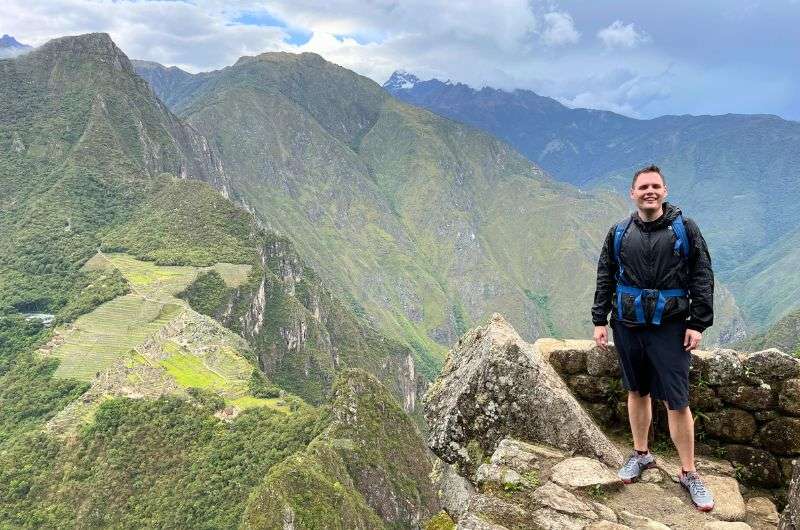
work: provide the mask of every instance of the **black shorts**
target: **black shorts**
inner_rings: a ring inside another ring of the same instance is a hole
[[[641,396],[651,395],[652,399],[665,401],[670,410],[679,410],[689,405],[689,375],[690,353],[684,349],[686,322],[681,320],[663,322],[659,325],[650,324],[638,327],[628,327],[612,319],[611,324],[614,342],[619,355],[623,386],[630,391],[638,391]]]

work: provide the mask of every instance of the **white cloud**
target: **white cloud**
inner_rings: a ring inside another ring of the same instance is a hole
[[[610,25],[598,31],[597,36],[607,48],[634,48],[640,44],[648,42],[651,40],[648,34],[643,31],[636,31],[633,23],[625,24],[621,20],[616,20]]]
[[[551,12],[544,15],[544,22],[545,28],[541,35],[541,39],[544,44],[550,46],[556,46],[577,43],[580,37],[580,33],[576,30],[572,16],[568,13],[564,12]]]

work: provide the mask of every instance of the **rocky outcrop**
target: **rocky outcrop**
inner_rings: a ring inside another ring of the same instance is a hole
[[[691,351],[690,390],[690,405],[696,417],[697,451],[702,454],[724,455],[738,470],[738,478],[748,485],[770,488],[782,487],[789,479],[787,461],[800,455],[800,360],[775,349],[744,353],[729,349],[718,349],[711,351]],[[619,381],[618,355],[612,344],[606,351],[596,348],[593,341],[540,339],[535,344],[597,421],[605,426],[627,428],[626,393]],[[656,407],[656,421],[664,413],[661,407]]]
[[[524,342],[500,314],[495,314],[487,326],[476,328],[466,333],[449,353],[440,377],[430,387],[424,398],[425,415],[430,431],[428,444],[445,462],[457,464],[462,472],[477,470],[483,454],[491,454],[503,438],[512,437],[551,445],[567,451],[598,459],[611,466],[619,465],[622,459],[621,454],[580,406],[556,372],[532,345]]]
[[[780,522],[778,526],[779,530],[795,530],[800,529],[800,461],[795,461],[793,475],[790,482],[788,497],[788,502],[780,518]]]

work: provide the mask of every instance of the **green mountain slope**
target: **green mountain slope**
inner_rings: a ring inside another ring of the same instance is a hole
[[[371,81],[310,54],[269,53],[240,59],[234,66],[181,80],[176,88],[156,83],[154,87],[192,126],[205,135],[224,162],[232,197],[244,204],[268,226],[290,237],[304,256],[338,294],[352,298],[383,329],[416,350],[420,361],[427,351],[440,352],[470,324],[501,309],[530,340],[539,336],[585,336],[591,328],[588,310],[592,299],[597,255],[607,228],[626,214],[626,203],[609,193],[590,194],[552,180],[507,145],[480,132],[393,99]],[[733,336],[740,325],[734,303],[723,305],[731,311],[720,314],[719,325],[708,338],[712,343],[718,335]],[[148,79],[155,77],[152,66],[137,71]]]
[[[793,354],[800,358],[800,310],[796,310],[789,313],[780,319],[765,332],[735,344],[735,347],[743,351],[757,351],[769,348],[777,348],[785,352]]]

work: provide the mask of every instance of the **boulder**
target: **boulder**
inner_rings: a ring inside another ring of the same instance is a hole
[[[505,527],[516,528],[524,525],[531,515],[519,505],[494,495],[488,495],[477,493],[470,498],[467,515],[473,515],[482,520],[502,525]]]
[[[744,521],[746,514],[745,503],[736,480],[732,478],[713,475],[707,475],[702,478],[706,486],[713,494],[715,505],[712,513],[718,519],[725,521]]]
[[[611,387],[610,378],[598,376],[592,376],[585,374],[579,374],[569,377],[569,386],[577,397],[590,401],[605,401],[609,392]]]
[[[488,325],[468,331],[449,353],[441,374],[428,390],[423,400],[426,420],[430,428],[428,442],[431,449],[448,463],[457,463],[461,470],[475,470],[479,464],[466,448],[472,442],[478,444],[484,453],[492,452],[502,439],[508,437],[551,445],[567,451],[599,459],[614,467],[621,465],[622,455],[582,408],[553,368],[532,344],[525,343],[501,315],[495,313]]]
[[[480,465],[476,473],[476,483],[481,484],[489,483],[500,487],[509,486],[516,486],[523,483],[523,478],[518,472],[508,467],[492,463]]]
[[[800,418],[780,417],[764,425],[758,439],[764,447],[773,453],[790,456],[800,454]]]
[[[550,479],[560,485],[570,489],[600,487],[605,488],[618,488],[621,484],[619,477],[607,466],[598,460],[585,457],[573,457],[561,461],[552,468]]]
[[[775,406],[775,402],[771,386],[765,384],[756,386],[742,385],[735,385],[721,386],[718,390],[718,395],[724,402],[729,403],[750,411],[768,410]]]
[[[586,353],[586,371],[589,375],[596,376],[600,376],[619,377],[620,373],[619,362],[619,357],[615,348],[611,347],[605,350],[595,346]]]
[[[736,351],[729,349],[716,349],[710,352],[696,350],[692,352],[692,366],[694,371],[699,371],[702,379],[706,383],[710,385],[722,385],[733,384],[741,379],[742,371],[742,364]]]
[[[627,511],[621,511],[619,515],[621,521],[626,524],[635,529],[662,530],[669,530],[669,526],[649,518],[631,513]]]
[[[773,348],[747,354],[742,364],[746,380],[753,383],[770,382],[777,382],[796,377],[800,375],[800,360],[777,349]]]
[[[722,402],[717,396],[713,389],[704,385],[690,385],[689,404],[693,411],[715,411],[722,408]]]
[[[547,460],[561,460],[567,456],[564,452],[545,446],[526,443],[518,440],[508,439],[503,439],[499,444],[491,458],[491,463],[508,467],[522,474],[532,470],[540,470],[543,462]]]
[[[707,412],[703,425],[707,433],[715,437],[734,442],[746,443],[751,441],[756,432],[756,422],[754,417],[749,413],[743,410],[731,408],[716,412]]]
[[[794,378],[796,379],[790,379],[783,382],[778,402],[781,410],[790,415],[800,416],[800,379]]]
[[[583,530],[590,521],[582,517],[560,512],[551,508],[545,507],[534,511],[526,525],[520,528],[531,528],[539,530]]]
[[[437,458],[436,457],[430,478],[437,491],[439,501],[443,509],[452,517],[457,520],[461,519],[466,512],[468,507],[470,496],[475,493],[475,489],[469,481],[457,473],[452,465],[448,464]]]
[[[776,458],[768,452],[757,448],[741,445],[726,445],[725,450],[726,458],[739,467],[738,477],[745,483],[770,488],[780,487],[782,483],[780,466]]]
[[[746,522],[752,527],[758,529],[775,528],[779,521],[779,515],[775,505],[770,499],[763,497],[754,497],[747,500],[746,505]]]
[[[552,509],[569,515],[581,517],[587,520],[594,520],[598,519],[597,514],[593,511],[591,506],[574,495],[574,494],[552,482],[548,482],[535,490],[532,496],[538,505],[544,507],[548,507]]]
[[[559,374],[564,375],[569,375],[581,373],[586,370],[586,361],[587,353],[592,347],[578,348],[564,348],[554,349],[549,352],[548,359],[550,363]]]
[[[468,514],[459,520],[455,530],[510,530],[506,527],[498,524],[488,522],[473,514]]]
[[[781,515],[778,530],[795,530],[800,529],[800,461],[795,461],[794,468],[787,495],[787,504]]]

